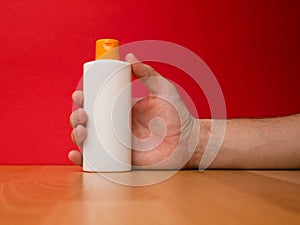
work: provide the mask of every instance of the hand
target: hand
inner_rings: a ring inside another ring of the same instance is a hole
[[[138,61],[133,54],[128,54],[125,60],[132,64],[132,70],[135,77],[141,80],[151,93],[150,96],[140,99],[133,99],[134,103],[132,109],[132,131],[134,136],[132,145],[133,149],[133,166],[160,169],[180,169],[186,164],[192,155],[198,142],[199,132],[199,121],[192,117],[182,101],[174,85],[159,74],[151,67]],[[70,120],[71,124],[74,128],[71,135],[73,141],[81,148],[87,134],[84,125],[88,118],[86,112],[82,109],[83,103],[83,92],[79,90],[74,92],[72,97],[75,105],[80,108],[71,114]],[[80,152],[76,150],[69,151],[69,158],[74,164],[82,165],[82,157]],[[154,146],[148,151],[139,151],[140,149],[144,150],[149,148],[149,146]]]

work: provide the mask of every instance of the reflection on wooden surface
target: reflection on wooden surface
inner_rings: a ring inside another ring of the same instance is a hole
[[[81,172],[81,168],[74,166],[0,166],[0,224],[11,225],[29,225],[39,224],[43,225],[64,224],[80,225],[109,224],[239,224],[300,224],[300,171],[242,171],[220,170],[208,170],[203,172],[195,171],[181,171],[165,181],[150,186],[136,187],[120,185],[107,180],[98,174]],[[140,171],[122,175],[123,179],[135,179],[142,177],[161,176],[165,171]]]

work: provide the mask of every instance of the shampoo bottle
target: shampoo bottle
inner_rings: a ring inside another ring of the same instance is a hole
[[[131,86],[131,67],[129,63],[119,60],[119,41],[112,39],[101,39],[96,41],[96,57],[95,61],[88,62],[84,64],[83,86],[84,100],[84,110],[87,112],[88,118],[86,125],[87,133],[87,137],[83,145],[83,170],[90,172],[122,172],[131,170]]]

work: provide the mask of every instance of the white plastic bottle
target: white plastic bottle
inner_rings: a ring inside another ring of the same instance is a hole
[[[87,133],[87,137],[83,145],[83,170],[91,172],[122,172],[131,170],[131,113],[131,67],[129,63],[119,60],[119,41],[112,39],[101,39],[96,41],[96,60],[84,64],[83,93],[84,91],[84,109],[88,115],[88,120],[86,125]]]

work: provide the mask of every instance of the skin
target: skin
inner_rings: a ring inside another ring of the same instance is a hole
[[[133,140],[133,155],[132,162],[134,166],[138,168],[144,166],[154,169],[176,169],[180,168],[191,169],[198,168],[212,131],[211,130],[212,120],[193,118],[186,108],[177,92],[176,88],[153,69],[149,66],[138,61],[133,54],[129,53],[126,57],[127,62],[131,63],[134,76],[142,81],[149,90],[151,95],[142,99],[135,100],[132,109],[132,131],[135,138]],[[283,117],[260,119],[227,119],[225,136],[218,154],[209,167],[212,168],[226,168],[245,169],[300,168],[300,114]],[[80,89],[72,94],[73,102],[79,108],[70,115],[70,122],[73,128],[71,135],[73,141],[80,149],[87,135],[86,130],[84,126],[87,120],[87,115],[83,109],[83,93]],[[82,165],[82,156],[79,150],[71,150],[68,155],[69,160],[78,165]],[[149,151],[138,151],[134,149],[147,149],[151,141],[160,140],[158,145],[153,148]],[[154,118],[161,118],[161,120],[151,120]]]

